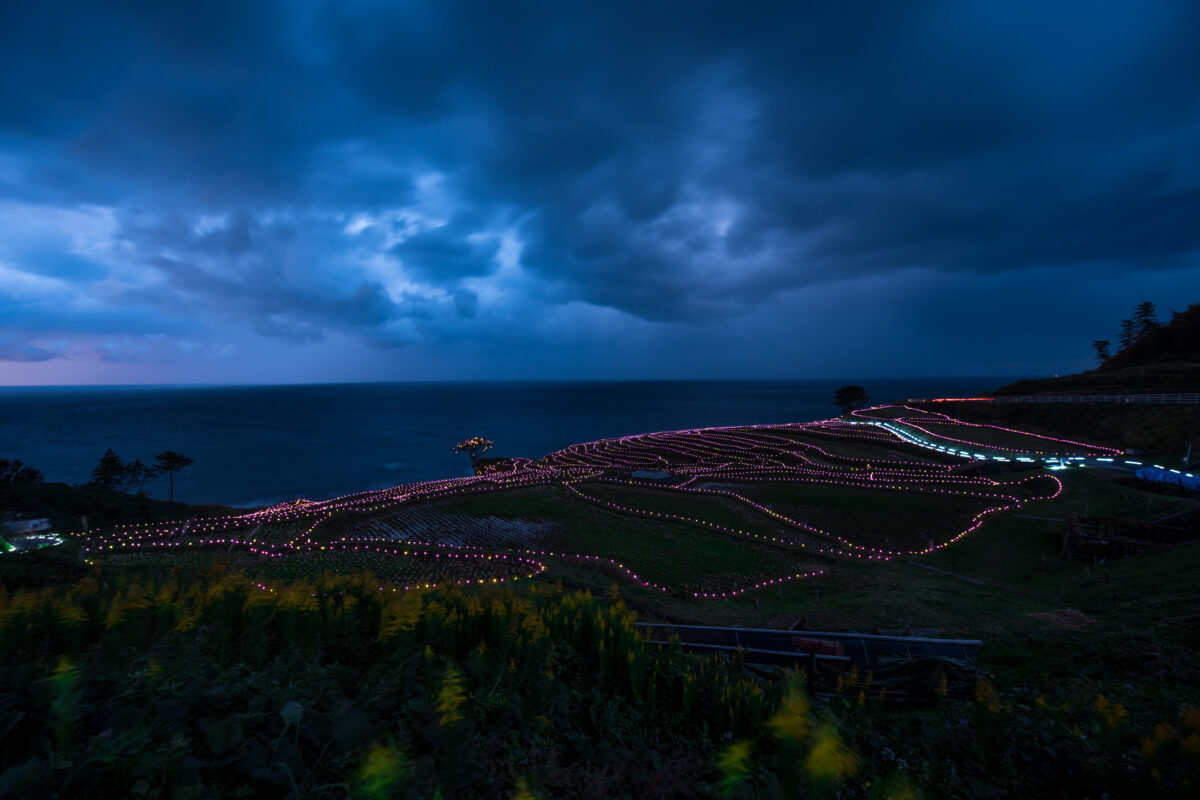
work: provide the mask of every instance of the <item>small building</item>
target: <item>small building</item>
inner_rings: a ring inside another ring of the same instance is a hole
[[[6,536],[23,536],[50,532],[52,526],[48,517],[38,519],[27,519],[7,520],[0,524],[0,528]]]

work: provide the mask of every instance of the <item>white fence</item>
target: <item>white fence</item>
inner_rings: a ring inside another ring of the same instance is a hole
[[[990,398],[991,402],[998,403],[1122,403],[1145,404],[1200,404],[1200,393],[1176,393],[1172,394],[1097,394],[1013,396],[1000,395]],[[934,398],[910,398],[907,403],[936,402]]]

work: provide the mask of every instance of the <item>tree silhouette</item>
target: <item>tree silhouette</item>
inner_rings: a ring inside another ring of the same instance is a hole
[[[20,460],[14,460],[0,459],[0,483],[38,483],[44,480],[43,474],[35,468],[27,466]]]
[[[1129,348],[1136,340],[1138,336],[1137,329],[1137,323],[1132,319],[1125,319],[1121,321],[1121,331],[1119,339],[1120,343],[1120,349],[1123,351]]]
[[[144,493],[144,483],[163,474],[162,467],[149,467],[139,459],[135,459],[135,461],[124,466],[124,474],[122,478],[123,489],[127,492],[135,489],[139,495]]]
[[[167,473],[170,481],[169,500],[173,502],[173,478],[174,472],[178,471],[194,463],[192,459],[176,452],[172,451],[165,451],[156,455],[156,462],[157,474]]]
[[[1102,364],[1110,358],[1111,358],[1110,341],[1106,340],[1095,340],[1092,344],[1096,351],[1098,361]]]
[[[92,472],[88,485],[111,490],[122,483],[127,473],[127,468],[119,456],[115,454],[112,448],[108,448]]]
[[[844,415],[853,409],[866,404],[869,398],[866,391],[863,387],[856,385],[846,385],[841,387],[836,391],[832,404],[840,406]]]
[[[494,443],[491,441],[479,436],[475,436],[458,443],[452,449],[453,453],[466,452],[471,459],[473,468],[475,468],[479,456],[491,449]]]
[[[1155,306],[1152,302],[1144,301],[1137,306],[1134,313],[1133,321],[1136,327],[1136,337],[1140,337],[1161,326],[1156,317],[1156,310]]]

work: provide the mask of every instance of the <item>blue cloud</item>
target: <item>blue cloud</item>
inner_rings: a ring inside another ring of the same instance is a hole
[[[1125,2],[1026,8],[929,0],[855,14],[841,6],[699,2],[687,7],[608,3],[539,8],[458,0],[401,3],[221,2],[17,4],[0,27],[0,200],[46,223],[0,222],[0,262],[26,289],[0,286],[0,330],[28,354],[66,353],[29,336],[111,334],[185,336],[214,345],[261,337],[299,348],[348,337],[375,349],[472,345],[498,352],[540,334],[547,366],[566,341],[604,342],[610,318],[638,327],[640,352],[683,345],[677,330],[714,331],[713,358],[733,370],[743,358],[719,333],[735,323],[778,332],[774,308],[805,291],[818,298],[851,283],[872,303],[887,303],[898,275],[931,274],[929,306],[951,305],[985,283],[1002,310],[1017,308],[1030,275],[1056,272],[1061,286],[1103,275],[1189,274],[1200,261],[1200,109],[1198,7]],[[915,342],[962,335],[947,319],[899,315],[895,336]],[[882,315],[860,307],[840,317],[859,327]],[[965,355],[946,355],[946,370],[959,369]],[[20,357],[11,343],[0,359]]]

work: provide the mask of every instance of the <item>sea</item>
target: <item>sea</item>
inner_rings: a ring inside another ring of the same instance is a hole
[[[322,499],[407,483],[471,474],[468,456],[451,452],[454,443],[478,434],[496,443],[488,456],[537,458],[574,443],[638,433],[716,426],[813,421],[840,413],[831,402],[836,388],[851,381],[865,387],[873,404],[911,398],[972,396],[1009,383],[1009,377],[854,380],[325,384],[273,386],[0,387],[0,458],[18,459],[42,471],[49,482],[85,483],[100,457],[111,447],[123,460],[151,463],[157,453],[172,449],[195,461],[175,476],[175,499],[190,503],[256,507],[297,498]],[[148,496],[167,498],[166,477],[145,485]]]

